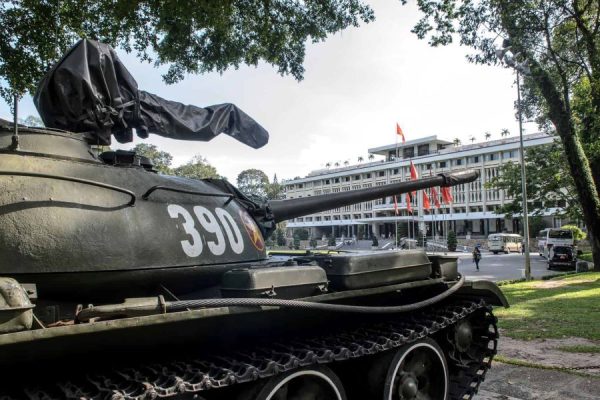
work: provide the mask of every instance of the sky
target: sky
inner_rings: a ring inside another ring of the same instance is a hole
[[[403,7],[399,1],[377,0],[368,2],[374,8],[376,20],[372,23],[344,30],[320,43],[307,45],[304,79],[299,82],[290,76],[280,76],[275,68],[264,63],[255,68],[245,66],[218,74],[188,75],[183,82],[167,86],[160,77],[167,67],[157,68],[119,50],[119,55],[138,83],[139,88],[170,100],[201,106],[224,103],[234,103],[265,127],[270,133],[269,143],[260,149],[253,149],[225,135],[221,135],[209,142],[178,141],[153,135],[146,141],[173,155],[175,166],[185,163],[197,155],[205,157],[221,174],[235,183],[238,173],[249,168],[262,169],[271,179],[276,173],[279,180],[305,176],[312,170],[324,168],[326,163],[356,164],[359,156],[367,159],[368,149],[392,143],[396,140],[396,122],[401,126],[407,140],[433,135],[450,140],[458,137],[465,145],[473,137],[483,142],[485,132],[490,132],[493,139],[500,138],[500,131],[506,127],[513,135],[518,134],[518,124],[515,118],[516,87],[514,73],[506,68],[470,64],[464,56],[473,50],[455,44],[445,47],[433,48],[410,31],[421,16],[414,3]],[[19,103],[20,118],[38,114],[29,96]],[[8,105],[0,100],[0,118],[12,119]],[[113,140],[112,148],[128,149],[143,141],[137,137],[134,142],[122,145]],[[525,133],[534,133],[535,128],[527,127]]]

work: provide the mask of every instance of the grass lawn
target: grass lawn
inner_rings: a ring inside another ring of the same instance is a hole
[[[516,283],[500,286],[512,307],[505,309],[495,308],[495,314],[499,320],[499,327],[503,329],[505,335],[518,339],[577,337],[600,340],[600,272],[590,272],[565,276],[547,280]]]
[[[592,255],[592,253],[591,252],[587,252],[585,253],[584,253],[580,256],[578,256],[578,259],[584,260],[586,261],[593,262]]]

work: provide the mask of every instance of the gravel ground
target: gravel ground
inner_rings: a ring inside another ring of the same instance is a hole
[[[585,377],[558,371],[524,367],[495,362],[490,370],[475,399],[480,400],[590,400],[600,400],[600,379],[593,377]]]

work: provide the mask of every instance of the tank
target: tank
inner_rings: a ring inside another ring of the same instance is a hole
[[[457,272],[457,256],[427,253],[423,250],[268,252],[264,241],[281,222],[304,215],[436,186],[448,187],[477,180],[477,172],[468,170],[373,188],[297,199],[264,201],[251,200],[224,179],[196,180],[158,174],[146,158],[128,151],[98,151],[98,143],[109,144],[111,136],[127,141],[135,128],[138,135],[155,133],[186,140],[208,140],[222,131],[255,148],[267,143],[268,136],[262,127],[232,104],[199,109],[140,93],[131,77],[127,91],[122,84],[126,71],[109,47],[90,41],[80,42],[48,73],[36,95],[36,105],[49,128],[31,128],[0,120],[0,341],[1,399],[233,399],[237,400],[456,399],[473,398],[490,367],[499,339],[492,307],[509,305],[495,283],[485,281],[468,282]],[[71,89],[83,87],[75,74],[65,74],[63,67],[88,65],[91,72],[108,53],[112,67],[95,70],[118,72],[104,96],[96,81],[76,96]],[[128,111],[98,115],[98,101],[104,101],[104,109],[128,103],[138,117],[126,115]],[[78,111],[90,117],[84,125]]]

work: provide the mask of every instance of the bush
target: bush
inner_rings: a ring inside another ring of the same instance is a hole
[[[456,251],[457,246],[457,242],[456,233],[453,231],[449,231],[448,234],[447,242],[447,246],[449,251]]]
[[[294,236],[293,245],[293,246],[295,250],[299,250],[300,248],[300,238],[298,236]]]
[[[376,236],[377,235],[373,235],[372,240],[372,246],[377,247],[379,246],[378,240]]]
[[[562,229],[567,229],[572,231],[573,233],[573,237],[576,243],[587,238],[587,234],[584,232],[578,227],[574,225],[565,225],[560,228]]]
[[[336,246],[336,241],[334,236],[332,235],[331,234],[328,238],[328,246]]]
[[[283,230],[284,229],[278,228],[276,230],[276,242],[278,246],[285,246],[286,244],[285,234]]]
[[[299,228],[294,230],[294,236],[296,236],[301,240],[308,240],[309,238],[309,232],[308,230],[303,228]]]
[[[314,249],[315,248],[317,247],[317,240],[315,238],[311,238],[309,242],[309,246]]]

